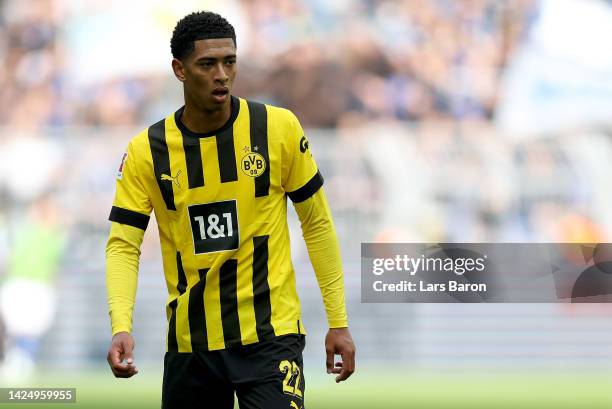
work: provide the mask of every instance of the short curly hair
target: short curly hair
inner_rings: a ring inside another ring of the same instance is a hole
[[[208,11],[192,12],[177,22],[173,32],[170,44],[172,56],[177,59],[182,60],[188,57],[195,49],[194,42],[198,40],[226,38],[232,38],[236,46],[236,37],[234,27],[223,17],[213,12]]]

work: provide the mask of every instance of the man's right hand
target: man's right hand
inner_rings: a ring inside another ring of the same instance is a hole
[[[128,378],[138,373],[133,357],[134,341],[133,337],[127,332],[119,332],[113,336],[107,357],[107,360],[115,377],[122,378]]]

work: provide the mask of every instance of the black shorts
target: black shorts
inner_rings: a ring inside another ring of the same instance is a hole
[[[269,341],[217,351],[166,352],[164,360],[164,371],[162,393],[162,409],[234,409],[234,394],[236,394],[241,409],[303,409],[305,387],[302,354],[305,344],[305,335],[291,334],[277,337]]]

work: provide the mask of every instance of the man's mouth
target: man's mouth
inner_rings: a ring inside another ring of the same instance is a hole
[[[212,94],[215,96],[220,97],[227,95],[229,93],[229,89],[225,87],[219,87],[214,89]]]

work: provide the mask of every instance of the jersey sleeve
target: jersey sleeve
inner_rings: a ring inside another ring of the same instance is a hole
[[[140,248],[144,235],[144,230],[129,225],[112,222],[106,249],[106,276],[107,298],[113,336],[120,331],[131,332],[132,328],[132,315],[135,302],[138,279]]]
[[[295,203],[299,203],[304,201],[316,193],[323,184],[323,178],[319,171],[311,151],[309,142],[298,120],[292,112],[288,111],[289,115],[285,142],[283,146],[282,186],[290,199]]]
[[[112,208],[110,213],[109,220],[115,222],[132,226],[140,229],[145,230],[148,224],[152,207],[150,200],[138,171],[137,153],[131,141],[126,152],[125,152],[117,175],[115,196]]]
[[[345,302],[344,277],[339,245],[328,202],[323,187],[311,197],[300,203],[293,203],[301,223],[303,235],[314,271],[323,297],[329,328],[341,328],[348,327],[348,321]]]

